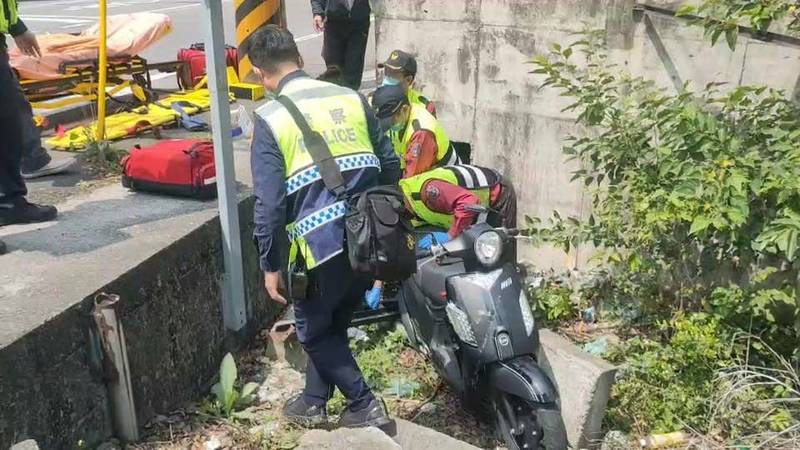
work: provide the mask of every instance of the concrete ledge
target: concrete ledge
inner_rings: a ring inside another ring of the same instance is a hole
[[[599,448],[602,437],[601,427],[611,388],[615,380],[616,367],[583,351],[563,337],[549,330],[540,330],[541,347],[537,357],[540,365],[556,384],[560,398],[560,406],[570,445],[574,449]]]

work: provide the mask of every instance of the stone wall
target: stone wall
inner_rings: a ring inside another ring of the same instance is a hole
[[[274,303],[266,301],[254,247],[251,243],[253,197],[240,202],[240,213],[250,325],[240,334],[234,335],[224,330],[219,285],[223,265],[219,219],[214,218],[199,226],[98,291],[120,295],[120,315],[125,328],[135,401],[140,426],[159,413],[164,413],[186,401],[195,400],[205,393],[216,372],[223,354],[254,334],[276,311],[269,309]],[[35,438],[43,449],[72,449],[80,439],[93,445],[111,436],[112,430],[107,393],[96,357],[90,349],[88,332],[91,322],[89,318],[94,293],[87,293],[86,299],[46,322],[35,330],[0,350],[0,396],[3,406],[0,410],[0,449],[27,438]]]
[[[730,86],[758,83],[785,89],[797,98],[800,70],[800,47],[778,42],[764,42],[743,34],[735,51],[730,51],[723,41],[713,47],[702,37],[702,29],[689,26],[685,21],[643,9],[632,0],[469,0],[461,2],[442,0],[372,0],[376,16],[377,58],[381,60],[397,47],[417,54],[419,64],[418,85],[436,104],[445,127],[454,139],[472,143],[474,162],[495,167],[517,184],[521,214],[546,216],[556,209],[564,215],[585,215],[589,209],[579,186],[569,183],[571,167],[565,164],[560,148],[566,135],[580,132],[571,114],[560,112],[569,102],[552,89],[540,89],[541,79],[529,73],[532,67],[528,62],[533,55],[546,52],[553,43],[569,43],[579,38],[573,34],[589,28],[606,30],[613,58],[625,69],[654,80],[666,89],[674,89],[685,81],[701,87],[710,82],[726,82]],[[567,257],[559,252],[525,250],[522,254],[540,263],[559,267],[582,264],[589,250],[580,248]],[[645,0],[643,4],[674,11],[682,2],[673,0]]]

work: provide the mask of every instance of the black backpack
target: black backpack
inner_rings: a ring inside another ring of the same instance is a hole
[[[288,97],[281,95],[276,98],[289,112],[300,129],[307,149],[318,169],[325,186],[339,198],[347,202],[347,210],[345,218],[346,238],[350,263],[354,271],[382,281],[402,281],[416,272],[416,243],[413,226],[405,213],[405,205],[402,192],[396,186],[378,186],[348,197],[343,176],[324,138],[317,132],[312,130],[302,114]]]

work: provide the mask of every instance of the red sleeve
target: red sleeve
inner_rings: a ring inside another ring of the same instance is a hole
[[[476,218],[477,214],[466,209],[467,205],[479,204],[480,200],[477,196],[468,190],[456,185],[440,180],[435,179],[427,182],[423,187],[421,197],[424,204],[433,211],[445,214],[452,214],[455,220],[448,233],[452,239],[461,234],[464,230],[473,224]]]
[[[405,157],[406,161],[406,166],[404,174],[404,179],[430,170],[435,164],[438,151],[435,136],[431,131],[425,130],[419,130],[413,134],[410,141],[407,145],[407,149]]]
[[[435,118],[437,113],[436,108],[434,103],[429,101],[426,105],[426,107],[427,111],[433,115]]]

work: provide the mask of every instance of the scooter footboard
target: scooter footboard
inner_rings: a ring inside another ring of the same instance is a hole
[[[531,356],[523,356],[509,360],[496,362],[489,367],[489,382],[495,389],[535,403],[555,403],[558,396],[557,391],[553,383]]]

